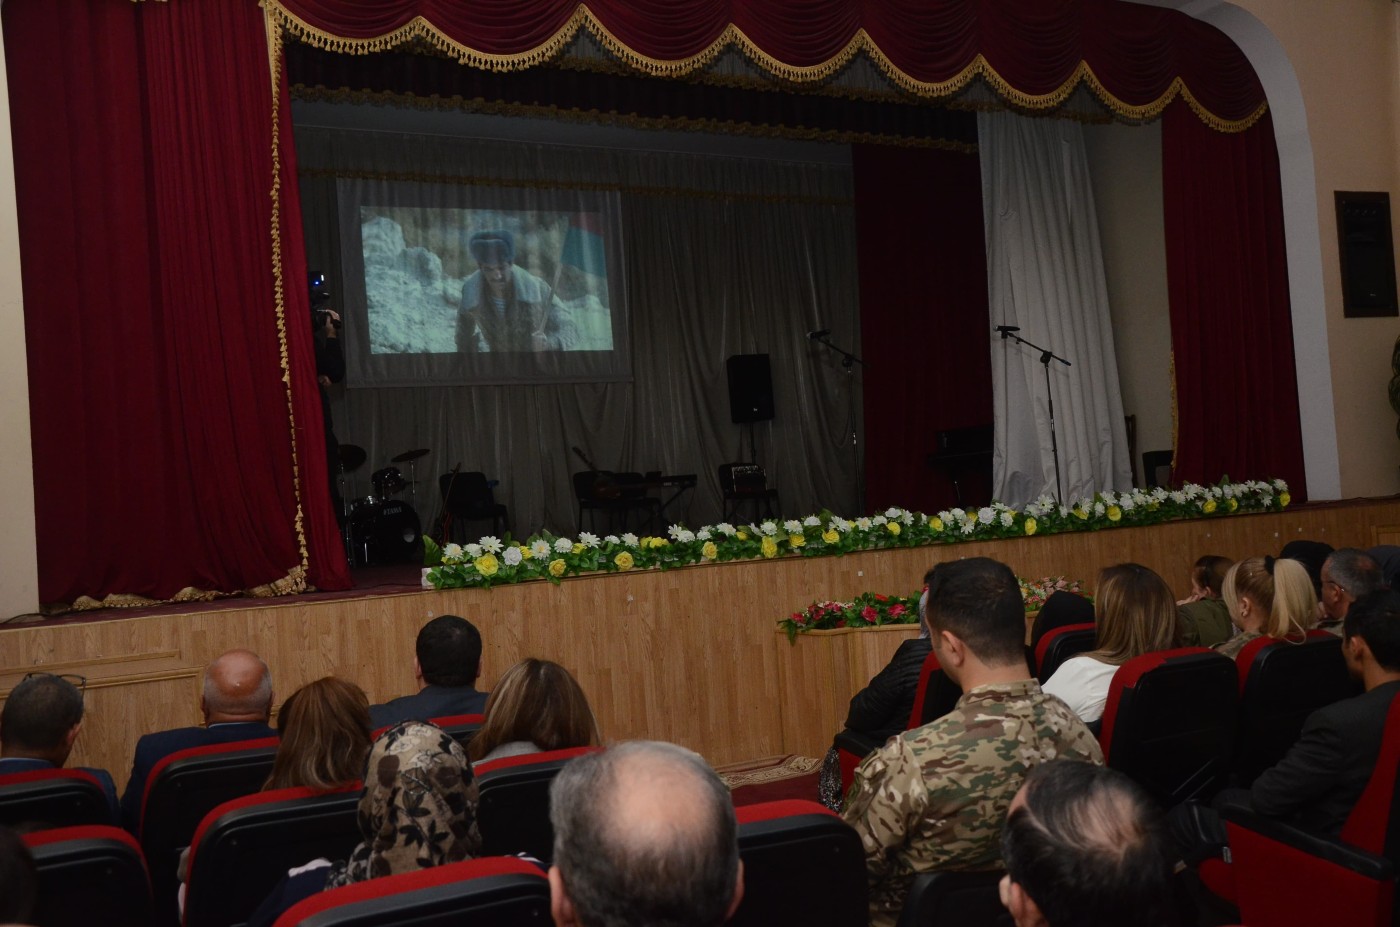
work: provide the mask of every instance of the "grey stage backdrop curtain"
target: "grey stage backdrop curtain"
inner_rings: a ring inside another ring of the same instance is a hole
[[[742,429],[730,421],[724,360],[735,353],[770,353],[777,418],[756,426],[759,460],[782,495],[783,514],[796,517],[825,507],[854,517],[857,495],[849,426],[853,408],[859,423],[860,386],[805,337],[809,329],[831,328],[833,340],[860,349],[850,167],[301,127],[296,133],[309,264],[339,280],[336,179],[430,174],[435,182],[515,181],[545,187],[615,185],[622,197],[626,285],[632,330],[632,382],[578,384],[336,389],[332,402],[337,438],[366,448],[370,461],[351,476],[350,497],[369,494],[369,474],[403,451],[426,446],[432,453],[418,462],[418,510],[426,525],[440,508],[436,477],[458,464],[500,480],[496,499],[508,506],[517,538],[544,528],[572,536],[577,514],[570,473],[585,468],[569,449],[578,444],[604,469],[698,473],[699,485],[690,504],[670,513],[693,527],[719,521],[721,504],[717,467],[738,457]]]

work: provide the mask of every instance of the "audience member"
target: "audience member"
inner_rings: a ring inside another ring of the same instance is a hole
[[[1032,769],[1012,802],[1000,843],[1007,874],[1001,881],[1001,898],[1018,927],[1121,927],[1129,924],[1158,927],[1173,920],[1172,859],[1160,812],[1139,785],[1118,771],[1082,762],[1055,760]]]
[[[1284,545],[1279,555],[1279,559],[1291,559],[1297,561],[1303,565],[1313,586],[1315,598],[1320,600],[1322,583],[1321,572],[1324,563],[1335,549],[1328,543],[1310,540],[1293,540]]]
[[[266,927],[297,902],[327,889],[461,861],[478,855],[482,844],[476,818],[478,791],[466,754],[456,741],[434,725],[409,720],[390,727],[377,738],[369,753],[364,791],[359,803],[357,818],[362,839],[346,860],[334,863],[321,858],[291,871],[250,917],[246,927]]]
[[[481,671],[482,641],[479,631],[468,621],[455,615],[441,615],[431,620],[420,629],[416,641],[414,676],[421,688],[416,694],[401,697],[370,707],[372,725],[376,728],[406,720],[428,721],[434,718],[482,713],[487,695],[474,688]]]
[[[186,727],[143,735],[135,748],[132,772],[121,801],[122,825],[139,836],[140,818],[147,779],[155,765],[166,756],[187,748],[274,736],[275,732],[268,725],[273,697],[271,676],[267,665],[254,652],[244,649],[227,651],[208,665],[205,674],[201,706],[204,722],[203,727]]]
[[[1065,757],[1102,762],[1102,753],[1092,734],[1062,701],[1044,694],[1028,673],[1024,653],[1024,607],[1018,583],[1010,568],[986,557],[944,563],[930,588],[927,615],[933,648],[944,670],[965,692],[950,714],[891,740],[859,765],[842,815],[860,834],[867,857],[872,925],[886,927],[896,922],[913,874],[943,869],[970,870],[993,868],[999,861],[999,833],[1007,808],[1029,768],[1050,758]]]
[[[1354,548],[1344,548],[1335,551],[1327,558],[1322,568],[1321,600],[1324,617],[1318,626],[1340,636],[1343,632],[1342,623],[1352,603],[1361,597],[1386,585],[1378,563],[1366,553]]]
[[[1392,545],[1380,545],[1368,549],[1367,553],[1379,566],[1385,584],[1391,588],[1396,588],[1400,583],[1400,546]]]
[[[334,676],[328,676],[300,687],[284,702],[278,716],[277,725],[280,741],[271,774],[265,785],[264,790],[298,787],[327,790],[343,787],[361,779],[372,740],[367,698],[360,686]]]
[[[1229,558],[1208,554],[1195,561],[1192,572],[1192,590],[1190,596],[1177,602],[1182,629],[1182,645],[1210,647],[1228,640],[1235,631],[1227,607],[1222,598],[1224,576],[1233,563]]]
[[[549,871],[553,918],[557,927],[606,927],[712,927],[723,923],[735,912],[743,896],[743,869],[737,846],[737,825],[730,792],[699,755],[669,743],[634,741],[574,759],[562,769],[550,787],[550,815],[555,835],[554,864]]]
[[[32,855],[17,832],[8,827],[0,826],[0,926],[15,927],[28,923],[38,901],[38,876]]]
[[[1251,641],[1262,636],[1280,640],[1301,641],[1315,622],[1316,606],[1311,584],[1303,566],[1297,561],[1266,556],[1252,558],[1236,563],[1227,572],[1222,589],[1222,596],[1229,610],[1232,622],[1240,632],[1227,641],[1213,648],[1232,659]]]
[[[596,745],[600,742],[597,724],[586,697],[574,677],[562,666],[551,661],[529,658],[515,665],[501,677],[486,702],[484,723],[471,741],[469,752],[475,764],[511,756]]]
[[[918,637],[902,641],[888,664],[859,692],[851,699],[844,729],[866,739],[872,748],[908,728],[923,665],[932,648],[926,622],[927,590],[937,566],[924,576],[924,590],[919,601],[918,610],[919,633]],[[840,811],[842,799],[840,762],[838,749],[834,746],[828,750],[819,774],[818,791],[821,802],[830,809]]]
[[[1102,716],[1113,676],[1124,663],[1146,653],[1170,649],[1180,644],[1180,630],[1176,606],[1170,588],[1156,573],[1138,564],[1127,563],[1106,568],[1100,573],[1095,594],[1097,623],[1097,650],[1075,656],[1064,662],[1044,686],[1044,692],[1059,697],[1087,724],[1098,722]]]
[[[67,677],[46,673],[31,673],[13,688],[0,713],[0,774],[62,768],[67,762],[81,729],[84,712],[83,693],[70,679],[86,684],[82,677]],[[105,769],[81,768],[97,780],[107,798],[112,823],[118,819],[118,806],[114,781]]]

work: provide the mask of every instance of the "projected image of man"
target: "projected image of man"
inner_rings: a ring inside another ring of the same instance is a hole
[[[550,284],[515,264],[515,238],[508,230],[488,230],[475,233],[469,238],[469,250],[479,269],[464,280],[457,326],[456,345],[458,352],[476,353],[531,352],[569,350],[576,340],[576,331]]]

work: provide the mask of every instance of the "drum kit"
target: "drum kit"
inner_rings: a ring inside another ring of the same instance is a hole
[[[390,464],[407,464],[410,472],[407,480],[397,466],[384,467],[371,474],[370,481],[373,491],[370,495],[352,499],[347,490],[347,475],[365,464],[369,457],[363,447],[342,443],[339,447],[340,489],[345,508],[343,538],[348,558],[353,566],[381,565],[392,563],[421,562],[423,551],[421,525],[417,512],[416,481],[416,462],[431,452],[425,448],[406,451],[392,458]],[[405,489],[409,490],[411,502],[396,498]]]

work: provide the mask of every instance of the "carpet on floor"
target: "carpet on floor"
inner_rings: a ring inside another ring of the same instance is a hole
[[[817,800],[821,759],[792,755],[767,757],[720,767],[716,771],[730,789],[736,806],[787,799]]]

